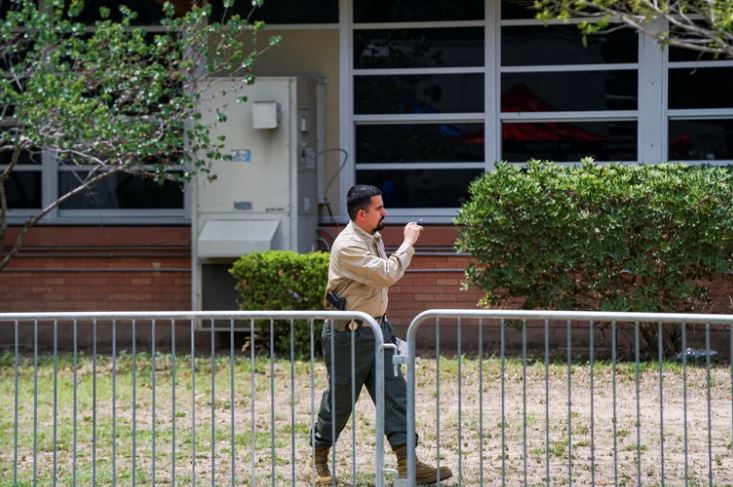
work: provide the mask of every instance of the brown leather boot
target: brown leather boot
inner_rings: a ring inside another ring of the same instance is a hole
[[[452,472],[449,467],[441,466],[439,470],[422,462],[417,457],[415,462],[416,468],[416,483],[419,485],[430,485],[436,483],[438,479],[442,481],[452,476]],[[398,464],[398,469],[399,477],[403,479],[407,478],[408,461],[407,456],[407,446],[403,445],[393,449],[397,458]]]
[[[307,476],[312,484],[319,486],[325,486],[332,485],[333,481],[328,464],[329,447],[316,447],[313,456],[309,457]]]

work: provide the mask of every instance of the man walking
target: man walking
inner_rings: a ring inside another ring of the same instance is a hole
[[[388,257],[379,230],[384,229],[383,220],[387,214],[379,188],[366,185],[356,185],[347,192],[347,205],[350,221],[335,240],[331,250],[327,290],[343,301],[339,308],[363,312],[374,317],[382,329],[385,343],[395,342],[393,330],[387,319],[388,288],[402,278],[415,252],[414,247],[423,228],[415,223],[408,223],[404,229],[404,239],[398,250]],[[373,401],[375,397],[374,339],[372,330],[356,321],[334,320],[333,329],[329,323],[324,324],[321,340],[325,362],[329,376],[329,389],[324,392],[312,437],[315,447],[310,470],[316,485],[331,485],[334,481],[328,465],[329,449],[333,446],[352,413],[352,374],[356,399],[365,385]],[[385,353],[385,394],[384,407],[386,436],[397,458],[399,475],[404,479],[407,475],[406,383],[401,371],[395,378],[391,367],[393,351],[388,349]],[[416,467],[418,484],[431,483],[449,478],[453,473],[446,467],[436,469],[417,460]],[[352,329],[354,333],[354,371],[351,370],[351,343]]]

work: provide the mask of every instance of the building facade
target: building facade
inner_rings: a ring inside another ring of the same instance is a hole
[[[385,236],[388,247],[400,244],[402,224],[420,217],[426,226],[412,268],[392,292],[391,317],[401,326],[426,307],[474,307],[480,293],[460,290],[467,256],[454,253],[457,230],[451,220],[466,197],[468,184],[501,160],[518,165],[535,158],[569,165],[588,155],[601,162],[646,163],[680,160],[690,164],[728,164],[733,157],[733,60],[715,59],[676,49],[663,49],[652,39],[625,28],[582,40],[575,21],[543,23],[534,19],[527,0],[470,0],[269,0],[254,15],[268,22],[266,33],[282,35],[282,44],[258,60],[257,76],[315,76],[325,79],[318,171],[318,240],[325,249],[347,220],[343,193],[356,182],[380,186],[389,214]],[[34,231],[8,269],[0,273],[0,311],[124,310],[182,310],[191,308],[192,213],[191,190],[172,183],[161,186],[122,174],[52,211]],[[75,185],[77,168],[60,168],[50,153],[22,160],[9,183],[10,224],[16,224]],[[160,5],[154,0],[137,0],[126,3],[141,13],[137,21],[152,31],[159,29]],[[714,292],[718,312],[729,309],[728,290],[722,283]],[[212,2],[213,15],[223,14],[222,2]],[[240,14],[248,14],[250,2],[239,2]],[[120,2],[88,2],[113,6]]]

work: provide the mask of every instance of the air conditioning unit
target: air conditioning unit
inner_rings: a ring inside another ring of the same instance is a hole
[[[252,85],[246,85],[241,78],[211,78],[201,95],[202,121],[212,127],[211,139],[225,135],[224,153],[231,156],[231,160],[214,160],[211,166],[215,180],[209,181],[205,174],[197,176],[194,186],[192,208],[192,299],[194,310],[237,310],[234,280],[227,272],[234,260],[249,252],[278,249],[306,252],[316,249],[316,229],[318,222],[318,156],[321,151],[320,133],[323,110],[323,78],[261,77]]]

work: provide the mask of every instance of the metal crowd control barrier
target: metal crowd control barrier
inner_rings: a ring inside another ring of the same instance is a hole
[[[4,485],[155,485],[311,485],[307,461],[312,454],[311,431],[318,409],[316,394],[327,388],[327,373],[317,354],[315,323],[320,320],[359,319],[371,331],[375,342],[375,403],[357,411],[352,386],[352,419],[343,432],[341,444],[351,436],[351,449],[331,448],[331,468],[341,478],[351,477],[352,485],[366,481],[381,487],[384,482],[384,349],[395,345],[384,343],[382,330],[372,317],[355,311],[243,311],[239,312],[162,312],[0,313],[0,336],[6,343],[0,359],[0,443],[0,483]],[[275,354],[276,330],[286,326],[287,353]],[[302,329],[309,334],[310,345],[307,350],[295,350],[295,332]],[[235,330],[243,330],[250,346],[244,353],[235,351]],[[357,429],[375,446],[373,464],[369,457],[369,444],[356,446]],[[215,328],[214,321],[229,320],[228,333]],[[351,331],[352,383],[353,375],[354,335]],[[264,350],[255,350],[259,342],[269,343]],[[195,324],[202,319],[204,331]]]
[[[420,434],[417,458],[452,467],[454,476],[444,485],[707,485],[732,485],[733,477],[733,315],[717,315],[438,309],[426,311],[415,317],[408,330],[408,469],[409,485],[415,485],[415,424]],[[422,350],[434,338],[435,354],[415,355],[418,339]],[[450,341],[455,344],[454,355],[440,357]],[[720,352],[711,349],[711,335]]]

